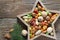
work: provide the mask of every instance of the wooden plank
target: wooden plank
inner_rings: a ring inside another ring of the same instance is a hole
[[[0,40],[6,40],[3,36],[4,34],[8,32],[8,30],[10,30],[13,26],[15,22],[16,24],[16,19],[14,18],[15,19],[11,18],[3,18],[5,19],[0,19]],[[60,25],[60,18],[56,24],[57,29],[56,27],[57,30],[56,35],[57,36],[57,40],[60,40],[60,27],[59,29]]]
[[[8,17],[12,17],[12,18],[16,17],[16,15],[26,12],[30,11],[30,9],[31,11],[36,0],[31,1],[33,0],[0,0],[0,18]],[[47,8],[53,10],[60,10],[60,0],[43,0],[43,2],[46,7]]]

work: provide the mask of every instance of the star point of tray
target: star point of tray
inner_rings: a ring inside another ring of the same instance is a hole
[[[54,36],[54,32],[52,24],[59,14],[58,13],[54,13],[49,11],[44,8],[44,7],[40,2],[39,0],[35,5],[35,7],[33,11],[32,12],[22,16],[21,17],[29,26],[30,24],[29,31],[30,32],[29,35],[30,39],[35,37],[36,36],[41,34],[41,33],[51,36],[55,37]]]

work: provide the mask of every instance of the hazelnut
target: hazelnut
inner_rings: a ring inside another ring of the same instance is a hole
[[[10,39],[11,37],[12,36],[8,33],[7,33],[3,36],[7,39]]]
[[[52,13],[49,13],[50,18],[52,15]]]
[[[42,11],[46,10],[44,9],[46,8],[41,8]]]
[[[41,9],[41,6],[39,4],[38,9]]]

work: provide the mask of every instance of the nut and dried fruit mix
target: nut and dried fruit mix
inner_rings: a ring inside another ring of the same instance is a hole
[[[33,11],[34,12],[28,13],[28,14],[21,17],[26,23],[30,25],[29,29],[30,33],[29,36],[30,34],[30,38],[32,38],[40,34],[41,33],[43,33],[49,35],[54,36],[53,29],[51,25],[51,23],[55,20],[58,15],[57,13],[53,13],[47,10],[38,2],[36,6]]]

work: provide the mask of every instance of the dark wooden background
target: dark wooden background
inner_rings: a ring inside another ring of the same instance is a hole
[[[4,34],[8,33],[8,29],[9,30],[13,27],[14,23],[18,22],[17,21],[16,17],[19,13],[20,14],[31,11],[36,0],[0,0],[0,18],[3,18],[1,19],[0,20],[0,40],[7,40],[4,38]],[[59,10],[60,12],[60,0],[42,0],[44,5],[47,6],[45,7],[51,10]],[[57,21],[55,25],[56,27],[56,32],[57,40],[60,40],[60,17],[58,21]]]
[[[22,13],[27,12],[31,10],[32,10],[34,4],[36,0],[0,0],[0,18],[8,18],[6,17],[11,18],[15,18],[16,16],[17,15]],[[46,7],[47,8],[53,10],[60,10],[60,0],[42,0],[44,4]]]

